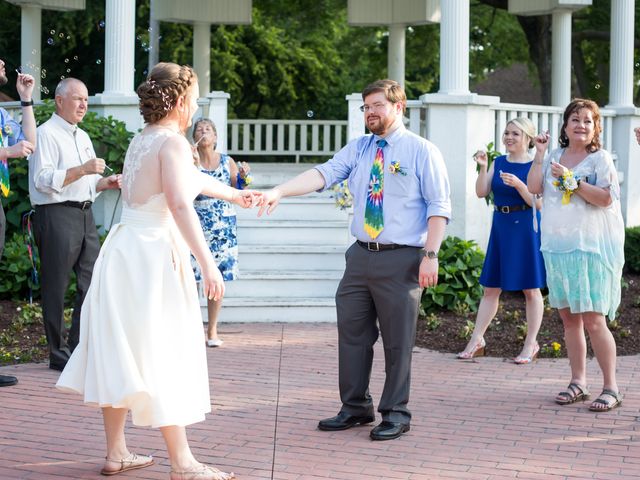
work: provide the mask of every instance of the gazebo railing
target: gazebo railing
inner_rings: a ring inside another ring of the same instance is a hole
[[[348,121],[334,120],[266,120],[228,119],[228,153],[232,155],[289,156],[295,156],[297,163],[301,156],[331,156],[343,146],[347,140],[346,130]]]

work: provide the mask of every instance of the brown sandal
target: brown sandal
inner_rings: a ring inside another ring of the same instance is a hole
[[[570,383],[565,391],[558,393],[555,402],[560,405],[568,405],[574,403],[578,401],[583,401],[589,398],[590,394],[587,389],[582,387],[575,383]]]
[[[111,459],[105,456],[105,460],[111,462],[120,464],[120,468],[116,470],[110,470],[103,468],[100,472],[102,475],[109,476],[121,473],[126,471],[143,468],[152,465],[154,462],[153,458],[149,456],[138,455],[134,453],[130,453],[127,457],[119,460]]]

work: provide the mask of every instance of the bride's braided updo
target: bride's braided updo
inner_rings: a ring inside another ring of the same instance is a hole
[[[166,116],[175,108],[178,98],[185,95],[193,83],[197,81],[197,75],[191,67],[178,65],[174,63],[160,62],[152,69],[147,78],[137,89],[139,101],[140,112],[144,119],[145,123],[152,124],[157,122]]]

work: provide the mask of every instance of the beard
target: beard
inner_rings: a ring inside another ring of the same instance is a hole
[[[386,117],[379,117],[371,121],[367,121],[367,127],[371,133],[380,136],[385,134],[393,124],[393,119]]]

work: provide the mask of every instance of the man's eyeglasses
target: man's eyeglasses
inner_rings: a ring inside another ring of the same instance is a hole
[[[384,109],[388,103],[389,102],[385,103],[380,102],[370,105],[366,105],[366,104],[359,107],[360,111],[365,113],[371,111],[380,111]]]

